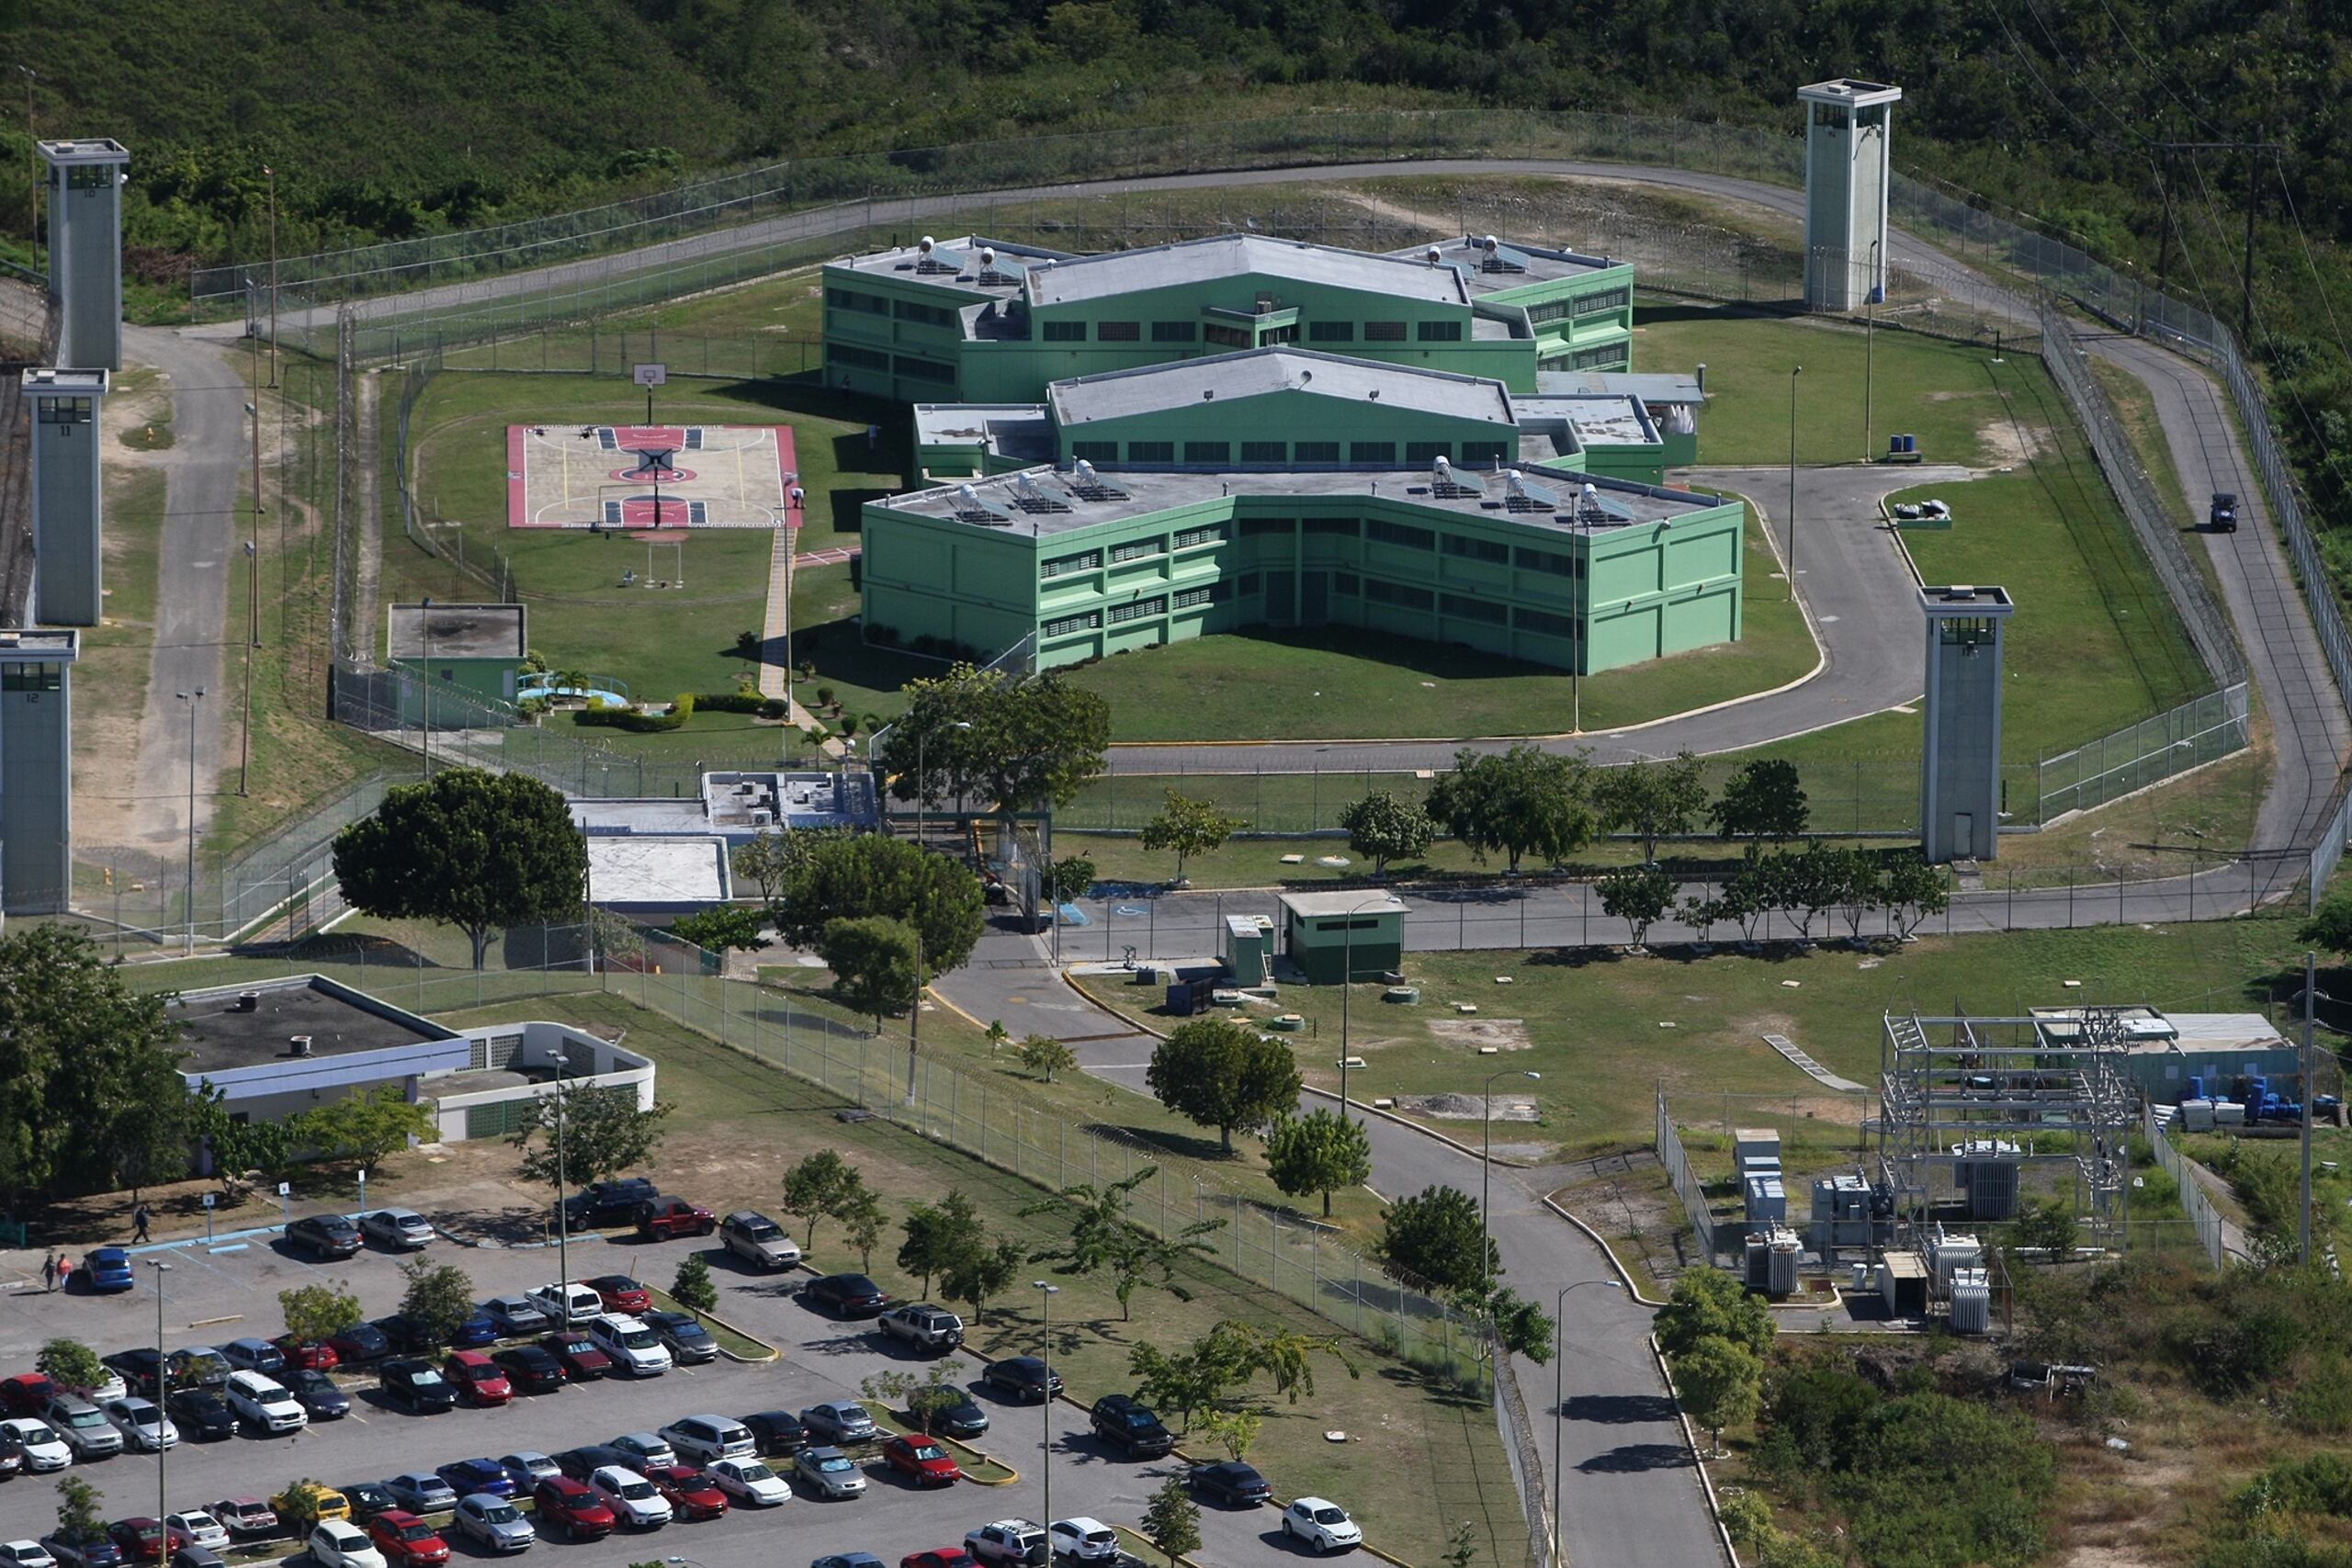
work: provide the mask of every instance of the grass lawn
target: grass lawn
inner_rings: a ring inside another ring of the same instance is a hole
[[[1370,630],[1329,627],[1300,631],[1264,629],[1198,638],[1105,659],[1073,671],[1072,682],[1100,693],[1111,703],[1114,740],[1133,742],[1191,739],[1444,738],[1566,733],[1572,728],[1571,679],[1567,674],[1464,649],[1398,639]],[[1784,684],[1811,671],[1819,655],[1800,614],[1771,576],[1771,558],[1747,510],[1743,639],[1587,677],[1580,682],[1583,728],[1597,731],[1638,723]]]

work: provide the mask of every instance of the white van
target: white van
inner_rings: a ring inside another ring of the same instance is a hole
[[[656,1376],[670,1371],[673,1357],[652,1330],[634,1315],[614,1314],[597,1317],[585,1330],[592,1342],[633,1377]]]
[[[250,1371],[233,1372],[222,1389],[223,1396],[240,1419],[272,1436],[300,1431],[307,1425],[307,1413],[286,1389],[266,1375]]]

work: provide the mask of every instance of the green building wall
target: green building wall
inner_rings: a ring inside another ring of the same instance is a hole
[[[435,657],[431,659],[394,659],[392,665],[417,672],[418,682],[401,683],[401,722],[412,725],[419,720],[426,693],[447,694],[457,699],[446,705],[435,702],[432,723],[436,728],[462,728],[478,721],[481,703],[514,705],[521,661],[514,659]]]
[[[1329,447],[1338,453],[1329,462],[1424,468],[1436,457],[1482,468],[1516,459],[1519,434],[1517,423],[1429,412],[1398,404],[1341,399],[1301,389],[1226,399],[1058,426],[1059,461],[1065,468],[1081,457],[1099,463],[1154,464],[1233,468],[1293,467],[1301,444]],[[1362,455],[1363,447],[1387,456]]]

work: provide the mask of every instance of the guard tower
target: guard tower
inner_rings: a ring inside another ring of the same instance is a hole
[[[58,356],[62,364],[120,369],[120,324],[122,316],[120,193],[129,157],[126,149],[109,138],[41,141],[38,146],[47,167],[51,291],[61,302],[62,328]]]
[[[1807,110],[1804,303],[1809,309],[1835,311],[1858,310],[1875,295],[1883,300],[1885,282],[1891,108],[1903,96],[1900,87],[1850,79],[1838,79],[1801,87],[1798,95]]]
[[[2003,626],[2015,608],[2002,588],[1958,585],[1919,590],[1926,624],[1926,692],[1921,792],[1921,834],[1924,855],[1932,863],[1964,858],[1989,860],[1996,857],[2000,784]]]
[[[34,558],[33,621],[41,625],[95,626],[102,619],[102,494],[98,415],[109,381],[106,369],[41,369],[23,371],[22,391],[32,411],[32,486]]]
[[[72,864],[70,670],[77,656],[77,633],[72,630],[0,631],[0,909],[10,915],[59,913],[69,906]]]

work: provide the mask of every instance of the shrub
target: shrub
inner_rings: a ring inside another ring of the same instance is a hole
[[[745,714],[755,714],[761,711],[763,700],[754,692],[739,692],[698,694],[694,700],[697,709],[707,711]]]
[[[631,706],[593,701],[588,707],[573,711],[574,723],[583,726],[614,728],[631,733],[657,733],[673,731],[684,727],[695,711],[696,697],[692,694],[679,694],[670,712],[661,715],[650,714]]]

